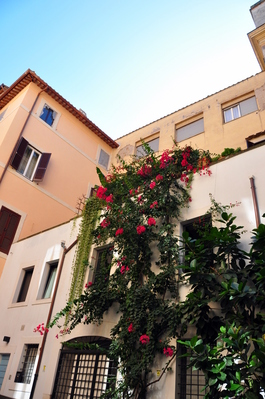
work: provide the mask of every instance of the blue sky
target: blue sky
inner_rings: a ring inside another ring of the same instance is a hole
[[[249,9],[256,0],[224,0],[220,1],[196,0],[185,1],[173,0],[55,0],[0,0],[1,61],[0,66],[0,83],[10,85],[29,68],[33,70],[44,80],[77,108],[82,108],[90,119],[106,133],[115,139],[164,116],[257,73],[260,69],[246,34],[255,28]]]

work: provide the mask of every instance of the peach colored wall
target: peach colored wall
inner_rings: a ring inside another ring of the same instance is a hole
[[[35,148],[41,152],[47,152],[52,154],[43,181],[38,183],[33,182],[23,177],[9,165],[0,185],[0,207],[3,205],[22,215],[15,241],[64,222],[74,217],[78,213],[76,208],[79,198],[87,194],[89,189],[99,182],[96,170],[100,147],[110,154],[112,149],[95,134],[45,93],[43,91],[39,96],[23,132],[23,137]],[[35,84],[31,83],[13,100],[9,103],[7,112],[11,114],[4,117],[0,125],[1,136],[0,155],[0,174],[6,164],[23,127],[29,112],[40,90]],[[51,127],[39,118],[40,113],[45,102],[58,113],[58,121]],[[5,257],[0,253],[1,265],[4,261]],[[108,172],[103,168],[101,168],[103,173]],[[0,276],[2,267],[0,266]]]
[[[119,148],[113,151],[112,163],[116,163],[115,158],[116,154],[135,153],[135,144],[138,140],[151,138],[153,134],[160,133],[159,152],[172,147],[175,136],[176,127],[186,121],[190,124],[196,116],[202,115],[204,119],[204,132],[186,140],[179,142],[179,146],[191,145],[198,148],[208,149],[213,153],[221,153],[225,147],[238,148],[236,147],[246,148],[246,143],[245,138],[251,135],[265,130],[265,71],[258,74],[199,101],[147,125],[118,139]],[[237,98],[251,93],[255,93],[258,107],[258,111],[252,113],[235,120],[224,124],[223,117],[222,105],[229,101],[237,102]]]

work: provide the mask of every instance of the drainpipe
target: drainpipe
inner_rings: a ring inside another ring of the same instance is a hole
[[[258,205],[256,191],[254,183],[254,176],[252,176],[251,178],[250,176],[250,181],[252,196],[254,208],[255,217],[256,223],[256,227],[258,228],[260,223],[260,219]]]
[[[7,162],[5,166],[2,174],[0,178],[0,185],[2,181],[8,167],[15,152],[17,150],[20,139],[24,131],[30,117],[34,107],[41,93],[47,90],[48,86],[48,84],[45,88],[38,93],[36,98],[30,110],[22,128],[18,138],[15,144]]]
[[[46,327],[48,325],[51,319],[51,317],[55,301],[59,283],[60,279],[66,254],[77,244],[78,240],[78,237],[68,248],[64,248],[60,264],[56,281],[52,298],[46,323]],[[42,359],[45,345],[47,336],[47,332],[45,330],[42,341],[42,343],[40,349],[40,351],[33,382],[31,391],[29,399],[33,399],[37,381],[39,373],[39,371]]]

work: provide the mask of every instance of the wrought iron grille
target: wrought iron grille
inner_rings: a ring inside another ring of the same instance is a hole
[[[61,352],[52,399],[75,399],[84,398],[88,399],[99,398],[101,394],[111,387],[111,384],[115,384],[116,373],[116,369],[112,360],[108,359],[106,355],[98,351],[86,350],[62,350]]]
[[[204,397],[205,393],[203,389],[205,385],[205,379],[204,375],[201,371],[197,370],[192,370],[192,368],[187,368],[189,364],[189,360],[188,356],[183,358],[178,358],[177,365],[177,392],[176,399],[199,399]],[[180,348],[180,354],[184,354],[186,352],[185,348]]]
[[[38,345],[36,344],[29,344],[25,345],[25,353],[24,358],[22,362],[22,370],[16,373],[15,382],[30,384],[32,376],[36,358],[38,350]]]

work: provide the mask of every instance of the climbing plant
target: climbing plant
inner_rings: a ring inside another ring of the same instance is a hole
[[[153,374],[152,367],[157,356],[164,358],[163,375],[170,369],[171,362],[179,354],[175,343],[177,338],[180,345],[186,346],[193,365],[204,372],[206,377],[206,398],[239,396],[253,399],[252,393],[262,388],[262,368],[260,364],[264,353],[262,341],[264,315],[255,310],[264,308],[264,248],[261,244],[260,232],[256,231],[256,239],[249,255],[239,249],[240,229],[234,223],[234,217],[224,208],[213,201],[212,214],[216,213],[220,227],[207,223],[196,226],[200,237],[195,241],[185,232],[182,238],[176,237],[176,228],[182,208],[189,205],[191,198],[191,182],[194,174],[211,175],[209,168],[210,156],[208,152],[175,146],[172,150],[163,152],[162,156],[157,156],[143,143],[147,154],[146,158],[136,159],[129,163],[120,160],[120,165],[112,168],[111,173],[105,177],[98,171],[102,186],[97,189],[97,196],[102,208],[98,222],[93,231],[93,244],[103,247],[112,254],[112,262],[102,262],[94,281],[88,281],[85,289],[76,299],[69,301],[65,308],[57,314],[51,325],[58,323],[67,314],[69,332],[79,324],[101,323],[107,311],[116,310],[117,318],[111,331],[112,342],[108,356],[116,361],[121,379],[102,396],[114,398],[145,399],[150,386],[157,382],[158,378]],[[248,373],[242,374],[243,380],[241,384],[240,366],[234,360],[235,347],[230,346],[231,332],[239,337],[243,331],[243,343],[252,354],[249,344],[258,345],[259,353],[255,364],[250,360],[246,367]],[[189,284],[191,290],[185,301],[180,301],[178,288],[180,284]],[[197,334],[189,340],[183,338],[192,323]],[[213,314],[211,309],[211,303],[221,303],[220,312]],[[259,286],[259,299],[255,299],[253,284]],[[221,349],[226,349],[230,356],[226,356]],[[242,327],[246,320],[248,328]],[[252,328],[252,319],[257,331]],[[252,280],[248,286],[249,275]],[[250,376],[254,373],[256,381]],[[87,214],[84,218],[92,217]]]

